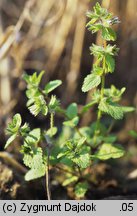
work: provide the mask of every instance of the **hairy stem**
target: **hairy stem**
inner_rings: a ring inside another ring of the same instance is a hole
[[[103,99],[104,95],[105,81],[105,74],[102,75],[101,88],[101,94],[100,101]],[[102,114],[102,111],[100,110],[98,110],[97,119],[97,123],[98,127],[96,128],[99,128],[99,125]]]
[[[100,125],[99,127],[100,123],[100,122],[102,115],[102,111],[100,110],[98,110],[97,116],[97,120],[96,127],[93,139],[94,143],[95,146],[96,144],[96,140],[99,133],[100,132],[99,129]],[[101,88],[101,92],[100,101],[103,99],[104,95],[105,80],[105,74],[102,75]]]
[[[55,113],[51,112],[50,117],[50,124],[51,134],[53,134],[54,121],[54,114]]]
[[[47,146],[47,157],[46,172],[46,187],[48,200],[51,200],[50,184],[49,167],[49,163],[50,153],[51,144],[47,137],[46,136]],[[55,113],[51,112],[50,117],[50,127],[51,133],[52,135],[54,124],[54,114]]]
[[[46,186],[47,196],[48,200],[51,200],[50,190],[49,179],[49,158],[48,156],[46,167]]]
[[[105,58],[103,58],[102,65],[103,69],[103,73],[101,79],[101,91],[100,89],[101,92],[100,97],[100,101],[99,102],[103,99],[104,95],[105,81]],[[94,143],[95,146],[96,144],[96,140],[99,133],[100,133],[99,129],[100,121],[102,116],[102,112],[99,108],[97,115],[97,122],[95,131],[93,139]],[[104,48],[106,48],[107,44],[105,40],[104,42],[103,40]]]

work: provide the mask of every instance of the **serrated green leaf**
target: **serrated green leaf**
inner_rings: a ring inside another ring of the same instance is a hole
[[[73,149],[74,143],[75,140],[67,140],[65,144],[70,151]]]
[[[112,14],[108,12],[106,8],[102,8],[100,4],[97,2],[93,8],[93,12],[91,12],[92,16],[89,17],[92,18],[97,15],[98,15],[99,18],[103,18],[101,17],[105,18],[109,18],[113,15]]]
[[[76,176],[69,176],[71,177],[67,177],[66,181],[65,179],[62,185],[65,186],[66,186],[77,181],[78,179],[78,177]]]
[[[85,195],[89,187],[88,183],[86,181],[84,182],[80,182],[76,185],[75,190],[75,195],[79,198],[83,198]]]
[[[25,176],[25,180],[28,181],[36,179],[41,177],[45,175],[45,166],[43,165],[38,169],[31,169],[27,172]]]
[[[32,168],[35,169],[39,169],[43,164],[44,163],[43,158],[43,152],[41,147],[38,147],[34,153],[32,164]]]
[[[115,61],[113,57],[111,55],[107,54],[106,53],[105,60],[107,70],[106,68],[107,73],[108,72],[112,72],[110,73],[114,72],[115,68]]]
[[[53,127],[52,129],[47,130],[46,135],[50,136],[50,137],[54,136],[57,132],[57,127]]]
[[[47,95],[49,93],[62,84],[62,81],[60,80],[53,80],[55,81],[51,81],[45,86],[44,91]]]
[[[27,144],[34,145],[38,144],[38,143],[40,140],[41,136],[41,132],[40,128],[35,128],[37,129],[34,129],[30,132],[29,133],[27,136],[27,138],[26,136],[24,142]]]
[[[113,25],[111,24],[115,22],[111,22],[113,21],[113,16],[112,14],[108,12],[106,8],[102,8],[97,2],[96,4],[93,8],[93,11],[89,11],[87,14],[87,15],[90,19],[90,21],[86,24],[88,25],[86,25],[91,32],[94,33],[100,30],[102,30],[102,28],[109,28],[110,25]],[[108,39],[107,35],[106,37],[105,35],[104,39]]]
[[[105,52],[104,48],[101,46],[97,46],[99,45],[92,44],[92,46],[90,48],[91,54],[92,54],[96,57],[100,58],[101,61]]]
[[[10,137],[7,141],[4,148],[6,149],[16,138],[17,136],[17,134],[14,134],[11,136]]]
[[[122,146],[117,144],[113,145],[115,144],[108,143],[104,143],[100,148],[98,151],[93,157],[95,157],[101,160],[107,160],[111,158],[116,159],[114,158],[119,158],[123,156],[125,152]]]
[[[97,121],[95,122],[93,122],[90,126],[91,132],[91,136],[93,136],[96,130],[98,124],[98,128],[101,134],[104,135],[107,133],[107,129],[104,124],[100,123],[102,122],[98,123]]]
[[[30,161],[30,157],[28,162],[27,160],[26,163],[28,163],[29,162],[29,167],[31,164],[31,169],[29,170],[25,176],[25,180],[28,181],[39,178],[45,175],[46,169],[46,165],[44,163],[42,151],[43,150],[39,147],[34,153],[32,160],[32,162],[30,162]]]
[[[103,137],[103,141],[106,143],[113,143],[117,140],[117,136],[113,135],[110,135],[106,137]]]
[[[102,24],[101,23],[97,23],[93,25],[92,25],[90,21],[87,26],[88,26],[88,30],[90,30],[93,34],[97,32],[102,29]]]
[[[15,127],[18,128],[21,126],[22,118],[21,120],[21,115],[17,113],[13,118],[13,122],[12,120],[13,125],[17,126]]]
[[[86,139],[86,137],[84,136],[82,137],[79,139],[78,138],[77,148],[81,148],[81,146],[85,143]]]
[[[26,166],[30,168],[32,167],[32,164],[33,156],[28,154],[24,154],[23,161]]]
[[[113,85],[111,85],[111,88],[104,89],[104,95],[110,98],[112,98],[113,102],[117,102],[120,101],[122,96],[126,89],[125,87],[121,88],[122,89],[118,89]]]
[[[79,134],[78,132],[76,135],[77,136],[80,138],[82,137],[80,135],[81,134],[82,135],[84,135],[82,136],[86,138],[86,143],[87,141],[90,145],[92,139],[92,135],[90,127],[83,127],[78,130],[80,130],[80,134]]]
[[[38,88],[37,87],[33,88],[35,87],[31,88],[30,88],[26,90],[26,95],[28,99],[29,97],[29,102],[27,102],[28,104],[28,106],[32,104],[34,100],[34,98],[40,96],[41,94],[38,90]],[[32,102],[31,103],[31,101],[32,101]]]
[[[118,54],[119,48],[118,49],[116,45],[112,45],[108,44],[104,49],[105,54],[109,54],[110,56],[114,56]]]
[[[48,113],[48,107],[47,106],[43,106],[41,110],[41,112],[45,117]]]
[[[31,75],[25,74],[23,75],[23,79],[27,82],[28,86],[28,88],[33,87],[38,87],[42,78],[42,77],[44,73],[44,71],[41,71],[39,75],[38,76],[36,72]]]
[[[61,152],[57,155],[57,159],[59,159],[67,155],[68,153],[69,155],[69,151],[63,151],[65,152]]]
[[[115,41],[116,39],[116,35],[115,31],[114,31],[110,28],[109,27],[107,28],[108,27],[103,27],[102,30],[102,35],[103,39],[107,40],[108,41],[112,41],[110,40]]]
[[[119,50],[116,46],[117,45],[113,45],[113,46],[109,44],[105,47],[93,44],[92,44],[91,48],[90,46],[91,54],[93,54],[96,58],[97,56],[97,58],[99,62],[103,60],[104,56],[106,60],[106,56],[107,56],[107,60],[105,61],[109,61],[108,62],[110,61],[108,60],[113,61],[112,58],[112,56],[118,55],[117,54]],[[109,58],[110,56],[110,60]]]
[[[77,127],[77,125],[79,121],[79,117],[77,116],[71,120],[63,122],[64,125],[69,127],[74,128],[76,125]]]
[[[112,16],[112,14],[108,12],[106,8],[102,8],[100,4],[97,2],[93,8],[94,12],[94,15],[98,15],[98,18],[104,18],[105,19],[113,17]]]
[[[93,8],[96,13],[99,14],[101,13],[99,12],[101,12],[103,8],[101,6],[99,2],[97,2]]]
[[[48,106],[51,112],[52,111],[56,111],[59,106],[59,100],[57,100],[55,95],[53,95],[52,94],[51,99],[49,103],[49,106]]]
[[[35,101],[34,98],[30,98],[30,100],[29,98],[26,104],[28,108],[29,107],[33,104],[34,104]]]
[[[18,132],[19,129],[21,125],[22,121],[20,114],[19,115],[18,113],[14,115],[11,123],[9,123],[7,129],[6,130],[7,134],[11,135]]]
[[[78,113],[77,103],[76,105],[76,103],[73,103],[69,105],[66,111],[66,114],[69,119],[72,119],[76,117]]]
[[[82,87],[82,91],[85,92],[86,92],[96,87],[101,83],[101,79],[99,75],[91,74],[87,76],[84,80],[83,86]]]
[[[102,76],[103,72],[103,68],[96,65],[93,65],[93,68],[92,73],[96,74],[94,75]]]
[[[44,70],[40,72],[37,78],[37,83],[40,84],[42,78],[45,72]]]
[[[74,165],[72,161],[68,158],[66,157],[62,157],[62,160],[61,158],[60,163],[62,163],[62,164],[67,166],[70,167],[73,165]]]
[[[87,168],[85,167],[89,166],[90,162],[90,147],[89,147],[85,145],[84,144],[86,139],[85,137],[81,137],[83,138],[73,139],[66,141],[65,146],[58,155],[57,158],[61,158],[61,157],[65,158],[65,157],[69,159],[74,163],[78,165],[78,166],[82,168]]]
[[[88,153],[83,154],[85,153],[81,154],[76,157],[76,156],[73,158],[72,159],[73,162],[76,163],[79,167],[83,169],[88,167],[90,164],[90,154]]]
[[[33,104],[28,107],[28,108],[33,115],[36,116],[41,112],[42,114],[46,116],[48,112],[48,107],[46,106],[46,102],[43,96],[44,95],[40,95],[37,97],[33,98],[32,102]]]
[[[35,104],[32,105],[28,107],[30,111],[30,113],[36,117],[40,112],[41,110],[41,108]]]
[[[6,128],[6,133],[9,135],[11,135],[9,139],[7,141],[5,147],[6,148],[14,141],[18,134],[22,121],[20,114],[18,114],[18,113],[14,115],[12,120],[10,124],[9,122],[7,129]]]
[[[25,136],[27,132],[28,133],[30,130],[28,123],[24,123],[24,125],[20,128],[20,132],[22,136]]]
[[[121,119],[123,118],[123,114],[124,114],[122,109],[121,106],[118,105],[118,104],[111,102],[111,103],[106,101],[104,98],[100,103],[98,108],[103,112],[104,112],[112,116],[113,118],[119,120],[117,119]]]

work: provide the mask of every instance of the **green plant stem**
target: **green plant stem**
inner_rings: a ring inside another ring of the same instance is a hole
[[[48,200],[51,200],[50,185],[49,181],[50,183],[49,172],[49,163],[50,149],[51,144],[50,144],[47,136],[45,136],[46,145],[47,155],[45,169],[45,182],[46,194],[46,198],[47,196]],[[45,145],[44,146],[45,148]]]
[[[47,159],[46,170],[46,186],[47,196],[48,200],[51,200],[50,190],[49,179],[49,155]]]
[[[105,58],[103,58],[102,65],[103,69],[103,73],[101,79],[101,91],[100,89],[101,93],[100,98],[99,104],[100,103],[104,96],[105,81],[105,71],[106,73],[105,68]],[[95,131],[93,139],[95,147],[96,145],[96,140],[98,135],[100,131],[99,130],[99,126],[102,115],[102,111],[100,110],[98,110],[97,117],[97,122]],[[107,44],[105,40],[103,43],[104,43],[104,48],[106,48]]]
[[[97,122],[94,136],[93,141],[94,139],[94,143],[96,146],[96,140],[98,135],[100,131],[99,130],[100,121],[102,116],[102,111],[100,110],[98,110],[97,117]],[[103,99],[104,95],[105,80],[105,74],[102,75],[101,88],[101,92],[100,101]]]
[[[101,88],[101,94],[100,101],[103,99],[104,95],[105,79],[105,74],[102,75]],[[97,124],[99,128],[99,126],[100,120],[102,115],[102,111],[100,109],[98,112],[97,119]]]
[[[50,150],[50,144],[46,138],[47,144],[47,163],[45,168],[46,170],[46,188],[47,196],[48,200],[51,200],[50,183],[49,170],[49,164]]]
[[[82,176],[82,172],[79,166],[77,166],[79,174],[80,179]]]
[[[51,112],[50,117],[50,125],[51,133],[52,135],[54,124],[54,114],[55,113]]]
[[[51,200],[50,183],[49,170],[49,164],[50,150],[50,141],[49,143],[47,139],[46,142],[47,140],[47,157],[46,172],[46,187],[48,200]],[[50,117],[50,127],[51,133],[52,135],[52,131],[54,126],[54,114],[55,113],[51,112]]]

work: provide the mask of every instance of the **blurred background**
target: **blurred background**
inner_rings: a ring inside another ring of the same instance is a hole
[[[0,150],[3,150],[6,139],[4,131],[8,120],[17,112],[21,114],[24,120],[30,123],[32,127],[44,126],[48,123],[45,118],[38,117],[37,120],[30,114],[26,107],[25,87],[26,88],[25,82],[21,79],[24,72],[31,74],[36,71],[45,70],[45,74],[42,82],[44,83],[55,79],[60,79],[64,82],[61,87],[57,89],[56,93],[62,102],[62,106],[66,107],[71,102],[77,102],[80,106],[89,101],[92,93],[86,94],[82,93],[81,88],[84,78],[91,70],[94,59],[90,56],[89,47],[92,43],[100,44],[100,39],[98,35],[91,35],[85,26],[87,21],[86,12],[91,9],[97,1],[95,0],[21,0],[0,0]],[[121,20],[121,23],[115,27],[117,34],[117,46],[121,49],[116,59],[116,69],[115,73],[107,77],[106,86],[110,86],[112,82],[118,88],[125,86],[127,89],[122,102],[124,105],[137,106],[137,0],[98,0],[102,6],[106,8]],[[118,131],[119,140],[123,143],[130,144],[133,142],[129,136],[127,130],[137,130],[137,122],[136,113],[133,113],[117,124],[115,130]],[[94,115],[92,110],[84,116],[80,125],[86,125],[94,119]],[[136,167],[137,161],[137,156],[132,162]],[[60,119],[56,119],[56,124],[60,125]],[[131,149],[133,153],[135,148]],[[13,152],[17,150],[10,149]],[[136,146],[135,140],[133,145]]]
[[[38,122],[34,121],[33,117],[29,114],[25,106],[26,102],[25,93],[25,84],[22,80],[22,75],[25,71],[31,75],[34,71],[40,72],[42,70],[46,71],[43,81],[43,83],[53,79],[61,79],[63,84],[56,93],[62,102],[63,107],[74,101],[81,105],[90,100],[90,94],[82,94],[81,87],[84,78],[90,71],[94,60],[89,51],[89,46],[93,43],[100,43],[98,35],[91,35],[85,27],[87,20],[85,13],[91,9],[96,2],[95,0],[34,0],[0,0],[0,143],[1,149],[5,142],[4,129],[8,118],[16,112],[20,112],[26,120],[31,119],[33,125],[42,124],[42,119],[38,119]],[[121,24],[115,27],[117,32],[117,46],[121,48],[116,61],[116,70],[114,74],[107,77],[106,85],[114,84],[119,88],[125,86],[127,89],[122,103],[136,106],[137,102],[137,23],[137,0],[104,0],[99,1],[102,6],[107,8],[115,15],[119,16]],[[135,113],[128,118],[123,128],[137,129]],[[83,117],[82,124],[86,125],[94,118],[91,112]],[[126,139],[126,135],[120,135]]]

